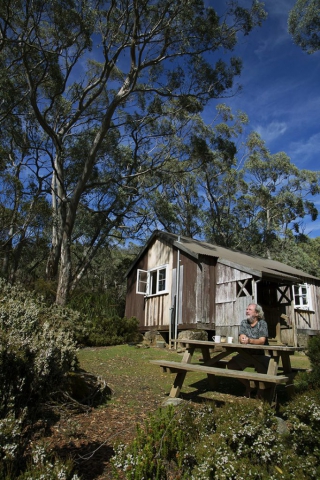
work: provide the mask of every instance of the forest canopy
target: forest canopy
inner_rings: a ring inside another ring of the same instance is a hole
[[[142,241],[159,225],[165,229],[269,256],[280,256],[290,248],[297,248],[303,237],[303,218],[316,219],[318,211],[311,199],[319,190],[319,174],[297,169],[284,152],[271,154],[262,139],[255,133],[244,136],[248,118],[244,112],[233,112],[221,101],[228,95],[235,95],[241,87],[237,82],[242,70],[242,61],[232,53],[239,39],[261,25],[267,16],[262,3],[255,1],[247,9],[238,2],[227,3],[222,14],[198,0],[134,0],[36,1],[9,0],[0,5],[0,157],[1,275],[13,283],[18,279],[33,285],[42,283],[56,303],[64,305],[85,277],[102,288],[119,282],[111,276],[127,263],[117,249],[138,238]],[[209,125],[202,118],[203,108],[210,108],[212,113]],[[110,272],[102,271],[102,264],[110,266]]]

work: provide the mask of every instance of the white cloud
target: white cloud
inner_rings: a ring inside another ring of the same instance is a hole
[[[283,122],[272,121],[272,122],[265,126],[259,125],[253,129],[261,136],[261,137],[266,143],[267,145],[274,140],[285,133],[287,129],[287,123]]]
[[[310,168],[310,164],[308,167],[307,165],[312,159],[314,163],[313,169],[319,169],[320,163],[320,132],[311,136],[305,140],[293,141],[289,144],[288,149],[288,153],[294,163],[298,164],[302,168]]]

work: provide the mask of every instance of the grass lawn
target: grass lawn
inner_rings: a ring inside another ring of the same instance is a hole
[[[175,351],[161,348],[139,348],[135,346],[123,345],[119,346],[98,348],[88,348],[80,350],[78,357],[80,362],[81,368],[104,378],[113,392],[111,403],[116,404],[120,401],[131,406],[139,408],[147,401],[153,400],[153,404],[160,405],[168,395],[175,375],[163,373],[159,367],[150,363],[150,360],[159,359],[166,359],[181,362],[182,354]],[[242,397],[244,387],[237,380],[221,377],[216,392],[208,391],[206,378],[199,373],[188,372],[180,397],[187,400],[206,398],[226,399],[225,395]],[[296,353],[291,358],[292,366],[298,368],[309,368],[309,358],[304,354]],[[284,386],[278,386],[279,392],[284,400]],[[201,355],[200,351],[196,351],[194,358],[195,363]]]
[[[159,408],[168,397],[174,376],[163,372],[159,367],[149,362],[155,359],[166,359],[181,361],[182,355],[173,350],[154,348],[138,348],[134,346],[124,345],[115,347],[85,348],[79,351],[78,356],[81,369],[103,378],[112,392],[111,398],[97,408],[90,408],[84,413],[62,412],[58,423],[53,426],[48,442],[52,449],[61,457],[73,457],[82,480],[114,480],[110,462],[116,442],[127,443],[135,437],[137,424],[143,424],[149,416]],[[217,405],[238,402],[257,402],[254,400],[243,398],[243,385],[235,379],[221,378],[216,391],[208,391],[206,378],[199,374],[189,372],[187,376],[180,397],[185,400],[195,402],[213,402]],[[295,354],[292,359],[293,366],[301,368],[309,368],[308,358],[304,355]],[[278,396],[279,402],[286,401],[284,387],[279,385]],[[194,354],[195,362],[201,355],[200,350]]]

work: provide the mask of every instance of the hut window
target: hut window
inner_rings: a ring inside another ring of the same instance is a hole
[[[305,283],[306,284],[295,285],[293,286],[294,304],[295,308],[300,309],[308,310],[312,310],[311,299],[310,291],[310,287],[309,285]]]
[[[137,275],[137,288],[136,292],[141,294],[145,294],[147,293],[148,279],[148,272],[143,270],[139,270],[138,268]]]
[[[148,271],[140,270],[137,271],[137,288],[136,292],[140,294],[149,295],[155,295],[160,294],[167,293],[167,265],[165,265]]]

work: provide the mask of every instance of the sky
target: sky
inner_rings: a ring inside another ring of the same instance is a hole
[[[309,55],[294,44],[292,38],[289,34],[287,25],[289,12],[295,4],[295,0],[265,0],[265,9],[268,13],[268,17],[261,27],[257,28],[247,36],[240,38],[234,54],[241,57],[243,62],[243,69],[238,81],[242,86],[242,92],[230,98],[223,100],[233,111],[240,110],[247,114],[250,122],[248,131],[253,130],[259,133],[265,142],[268,149],[272,154],[282,151],[286,153],[299,169],[320,170],[320,51]],[[317,221],[306,223],[305,232],[311,237],[320,236],[320,214]],[[312,198],[320,212],[320,195]],[[239,0],[240,5],[245,6],[251,5],[251,0]],[[214,6],[217,0],[209,2]]]

